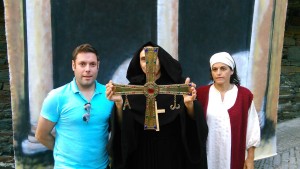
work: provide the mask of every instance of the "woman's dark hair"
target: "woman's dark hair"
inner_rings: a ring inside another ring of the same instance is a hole
[[[234,71],[230,78],[230,83],[232,84],[236,84],[234,85],[240,86],[240,80],[237,74],[236,65],[234,69],[233,71]],[[231,66],[230,69],[232,70]]]

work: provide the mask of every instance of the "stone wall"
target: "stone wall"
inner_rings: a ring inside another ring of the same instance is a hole
[[[288,0],[288,7],[286,21],[283,52],[282,59],[280,90],[278,116],[278,121],[286,120],[291,118],[300,117],[300,57],[300,2],[297,0]]]
[[[6,167],[4,168],[7,168],[12,167],[14,160],[13,142],[12,119],[11,100],[10,93],[9,76],[9,72],[7,56],[7,50],[5,32],[4,12],[4,8],[3,1],[0,5],[0,168]]]

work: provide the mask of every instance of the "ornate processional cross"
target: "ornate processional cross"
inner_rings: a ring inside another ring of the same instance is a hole
[[[156,62],[158,51],[158,47],[145,47],[146,69],[146,82],[144,86],[136,85],[129,85],[113,84],[114,86],[113,90],[115,94],[125,95],[125,99],[123,107],[124,111],[127,105],[131,109],[127,96],[128,95],[137,95],[144,94],[146,97],[146,107],[144,127],[145,130],[154,130],[159,131],[158,113],[164,113],[164,109],[157,109],[156,96],[159,94],[169,94],[174,95],[174,105],[171,105],[170,108],[172,110],[181,108],[179,104],[176,105],[176,95],[180,95],[189,94],[190,88],[189,84],[183,84],[161,85],[157,85],[155,82],[155,74]]]

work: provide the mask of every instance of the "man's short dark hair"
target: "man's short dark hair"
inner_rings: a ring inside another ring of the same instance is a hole
[[[97,57],[97,61],[100,61],[100,58],[97,51],[92,45],[88,44],[82,44],[80,45],[74,49],[74,50],[72,54],[72,60],[75,61],[77,57],[78,54],[81,53],[94,53]]]

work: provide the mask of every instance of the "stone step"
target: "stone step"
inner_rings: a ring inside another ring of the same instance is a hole
[[[291,99],[295,98],[295,95],[293,94],[284,94],[286,95],[280,94],[279,97],[279,99]]]

